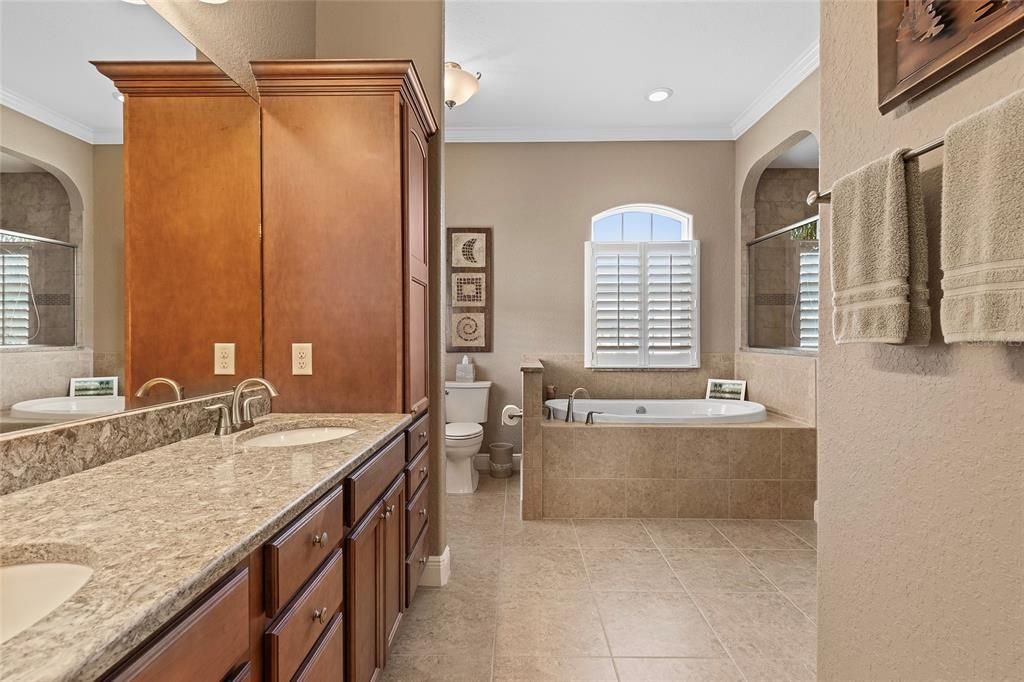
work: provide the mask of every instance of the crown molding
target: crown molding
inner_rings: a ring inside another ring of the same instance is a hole
[[[0,104],[53,128],[90,144],[97,144],[97,131],[91,128],[30,99],[7,89],[0,89]]]
[[[730,127],[701,126],[691,127],[644,127],[622,128],[571,128],[479,127],[446,126],[444,130],[445,143],[513,143],[536,142],[596,142],[619,141],[713,141],[734,139]]]
[[[813,72],[818,68],[820,62],[819,53],[819,41],[815,40],[813,44],[809,47],[758,96],[731,124],[732,139],[737,139],[753,126],[777,104]]]

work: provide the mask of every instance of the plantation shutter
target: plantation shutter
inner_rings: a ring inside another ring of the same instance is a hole
[[[641,247],[640,243],[616,242],[612,243],[587,243],[588,287],[590,296],[589,323],[591,359],[593,367],[641,367],[643,321],[642,316],[642,292]]]
[[[801,245],[801,250],[799,258],[799,344],[801,348],[818,348],[819,338],[819,250],[817,245]]]
[[[652,242],[645,244],[646,367],[699,367],[697,347],[697,321],[699,317],[699,241],[665,242]]]
[[[587,366],[596,368],[663,367],[699,367],[699,241],[677,242],[588,242],[586,246],[587,288]]]
[[[29,254],[0,253],[0,340],[3,345],[27,345],[29,336],[29,298],[30,294],[29,281]]]

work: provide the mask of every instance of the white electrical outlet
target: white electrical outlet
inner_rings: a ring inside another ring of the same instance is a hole
[[[214,350],[215,359],[214,370],[215,375],[235,375],[235,343],[214,343]]]
[[[292,343],[292,375],[313,375],[312,343]]]

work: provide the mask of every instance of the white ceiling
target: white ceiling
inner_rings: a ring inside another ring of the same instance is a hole
[[[817,140],[813,135],[808,135],[783,153],[768,165],[772,168],[819,168],[819,148]]]
[[[193,60],[196,54],[194,47],[149,7],[115,0],[0,0],[0,103],[90,143],[120,143],[122,135],[122,104],[111,95],[115,90],[110,80],[98,73],[89,62],[93,60]]]
[[[446,115],[446,141],[519,141],[683,139],[736,139],[818,66],[818,0],[619,0],[615,2],[507,0],[446,0],[446,59],[460,63],[465,70],[483,72],[479,94]],[[646,93],[658,87],[670,87],[676,94],[664,103],[648,103]]]

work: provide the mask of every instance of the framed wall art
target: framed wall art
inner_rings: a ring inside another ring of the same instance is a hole
[[[1024,0],[877,0],[878,46],[878,107],[885,114],[903,103],[917,97],[1006,42],[1024,34]]]
[[[493,246],[492,227],[455,228],[451,227],[446,230],[447,266],[447,316],[446,351],[451,352],[492,352],[493,314],[492,255]]]

